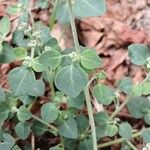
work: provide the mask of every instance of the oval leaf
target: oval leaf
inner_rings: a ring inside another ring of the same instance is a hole
[[[60,125],[58,129],[59,129],[59,133],[63,136],[70,139],[77,139],[78,135],[77,125],[75,120],[72,118],[67,119],[69,120],[63,121],[65,122],[61,125]]]
[[[51,68],[55,68],[59,66],[61,62],[62,58],[62,56],[59,52],[55,51],[48,50],[48,51],[43,52],[39,58],[39,62],[46,66]]]
[[[148,49],[145,45],[141,44],[133,44],[129,46],[128,49],[129,56],[131,60],[132,63],[136,65],[144,65],[146,62],[149,55]]]
[[[56,75],[55,80],[55,84],[58,89],[66,94],[71,97],[77,97],[81,92],[84,88],[88,82],[88,77],[87,75],[81,67],[72,65],[68,65],[70,66],[67,66],[63,68],[59,71],[58,72]]]
[[[81,63],[83,66],[84,67],[87,69],[95,69],[101,66],[102,62],[100,58],[96,53],[95,51],[91,50],[87,49],[89,50],[85,50],[85,51],[81,53]]]
[[[132,128],[130,124],[126,122],[119,125],[119,135],[126,139],[131,139],[132,133]]]
[[[27,50],[26,49],[21,47],[16,47],[18,48],[14,48],[13,51],[13,52],[17,59],[21,60],[25,58],[27,55]]]
[[[18,123],[15,127],[15,131],[17,135],[17,136],[23,140],[27,139],[28,135],[29,137],[30,131],[30,124],[29,123],[25,123],[22,122]]]
[[[108,105],[110,105],[114,99],[115,97],[114,93],[112,89],[102,84],[98,84],[94,87],[93,92],[93,94],[101,104]]]
[[[47,103],[43,105],[41,109],[41,116],[44,121],[50,123],[52,123],[57,119],[59,111],[58,110],[54,104],[50,103]]]

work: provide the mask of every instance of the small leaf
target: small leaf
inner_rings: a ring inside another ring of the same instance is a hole
[[[126,139],[131,139],[132,133],[132,128],[130,124],[126,122],[125,123],[121,123],[119,126],[119,135]]]
[[[43,81],[41,80],[38,80],[34,81],[33,85],[30,87],[32,87],[28,94],[31,96],[35,96],[36,97],[44,95],[45,89],[45,85]]]
[[[88,139],[84,139],[84,141],[81,141],[79,145],[79,150],[92,150],[93,148],[92,139],[86,138]]]
[[[138,85],[134,85],[133,84],[132,89],[133,96],[138,96],[138,97],[142,96],[142,89],[143,91],[142,86],[141,84],[136,84]]]
[[[80,132],[81,133],[85,131],[83,130],[86,130],[88,128],[89,124],[89,122],[87,118],[83,115],[80,115],[76,117],[76,121],[77,123],[78,129]]]
[[[149,55],[148,49],[145,45],[141,44],[133,44],[129,46],[128,49],[129,56],[131,60],[132,63],[136,65],[144,65],[146,62]]]
[[[100,113],[96,113],[95,117],[94,117],[96,122],[101,125],[108,123],[109,119],[109,117],[107,113],[105,112],[98,112]]]
[[[4,140],[1,144],[0,142],[0,149],[3,150],[11,150],[12,148],[15,144],[15,140],[12,136],[8,134],[4,134],[3,136]]]
[[[58,117],[58,112],[59,112],[55,105],[51,103],[47,103],[43,105],[41,109],[41,116],[44,121],[49,123],[53,123]]]
[[[83,66],[84,67],[87,69],[95,69],[101,66],[102,65],[102,61],[98,55],[97,55],[95,51],[88,49],[86,50],[81,53],[81,63]]]
[[[115,125],[107,125],[106,127],[105,134],[110,137],[111,137],[115,136],[118,132],[118,127]]]
[[[42,123],[41,123],[38,121],[34,121],[32,126],[32,130],[33,132],[34,133],[39,136],[43,134],[44,134],[44,131],[45,133],[48,129],[47,126]]]
[[[3,49],[3,46],[0,40],[0,55]]]
[[[64,121],[62,125],[60,125],[58,129],[59,129],[59,133],[63,136],[70,139],[77,139],[78,135],[77,125],[75,120],[73,118],[69,118],[69,119]]]
[[[149,95],[150,93],[150,82],[144,82],[142,86],[142,91],[143,95]]]
[[[9,105],[7,105],[4,103],[0,103],[0,122],[3,121],[5,121],[8,117],[10,110],[8,106]]]
[[[144,129],[146,130],[142,131],[142,135],[141,136],[143,139],[145,143],[150,143],[150,129]]]
[[[55,51],[48,51],[50,50],[43,52],[39,58],[39,62],[46,66],[52,68],[50,69],[55,68],[59,66],[61,62],[62,56],[59,52]]]
[[[80,18],[89,17],[100,16],[104,14],[106,11],[106,7],[105,0],[81,0],[83,1],[79,0],[75,0],[72,6],[73,8],[73,12],[75,16],[75,18],[82,19]],[[58,8],[57,13],[56,15],[59,22],[63,23],[69,22],[69,13],[68,6],[67,2],[61,1],[59,1],[58,6],[59,10]]]
[[[37,57],[33,59],[32,66],[33,70],[37,72],[43,72],[48,68],[46,67],[42,64],[39,62],[39,57]]]
[[[84,88],[88,82],[88,77],[87,75],[81,67],[72,65],[68,65],[70,66],[67,66],[63,68],[59,71],[58,72],[56,75],[55,80],[55,84],[58,89],[66,94],[71,97],[73,97],[73,98],[78,96]]]
[[[2,87],[0,85],[0,101],[5,101],[6,98],[5,93]]]
[[[28,96],[29,91],[32,90],[32,87],[34,83],[35,79],[34,73],[30,69],[22,67],[18,67],[14,69],[9,72],[9,76],[8,77],[12,92],[13,91],[15,95],[16,96],[25,95],[27,94]]]
[[[120,90],[126,94],[130,94],[132,90],[132,82],[130,78],[126,77],[123,78],[123,79],[118,82],[118,86]]]
[[[19,121],[24,122],[30,119],[32,116],[31,112],[24,106],[21,106],[17,112],[17,117]]]
[[[15,131],[17,135],[17,136],[23,140],[27,139],[28,135],[29,137],[30,131],[30,124],[25,122],[26,123],[21,122],[19,123],[15,126]]]
[[[7,7],[6,12],[10,15],[14,15],[18,13],[23,9],[17,5],[19,4],[17,2],[16,4],[10,5]]]
[[[146,124],[150,125],[150,112],[146,113],[144,116],[144,120]]]
[[[127,105],[129,111],[131,115],[135,118],[139,118],[143,117],[144,113],[147,112],[147,111],[150,107],[150,103],[148,99],[144,97],[134,97],[130,98],[130,99]]]
[[[3,63],[1,64],[13,62],[15,59],[15,55],[13,54],[12,47],[5,43],[3,45],[3,49],[1,53],[0,54],[0,64]]]
[[[22,60],[27,56],[27,50],[25,48],[19,47],[17,47],[13,49],[13,52],[17,59]]]
[[[4,39],[9,32],[10,30],[10,22],[9,18],[5,16],[6,17],[3,17],[0,21],[0,36],[2,33],[2,36]]]
[[[93,94],[101,104],[108,105],[110,105],[115,98],[115,97],[114,93],[112,89],[102,84],[98,84],[94,87],[93,92]]]

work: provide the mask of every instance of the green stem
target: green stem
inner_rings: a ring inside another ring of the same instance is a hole
[[[68,4],[68,7],[70,19],[72,32],[75,46],[75,48],[78,54],[79,52],[80,54],[80,46],[78,40],[77,32],[75,24],[75,18],[73,13],[72,4],[71,0],[67,0]]]
[[[131,150],[139,150],[128,140],[126,140],[127,144],[133,149]]]
[[[32,48],[31,51],[31,57],[33,60],[35,53],[35,48]]]
[[[38,117],[34,115],[32,115],[32,118],[40,122],[50,128],[56,132],[58,132],[58,129],[54,126],[46,122]]]
[[[120,139],[116,139],[116,140],[104,143],[98,145],[98,148],[102,148],[110,146],[116,144],[122,143],[125,139],[123,138],[118,138]],[[142,131],[140,131],[132,135],[132,138],[135,138],[141,135],[142,133]]]
[[[51,31],[55,23],[56,19],[56,15],[58,6],[58,1],[60,0],[56,0],[54,4],[54,6],[50,20],[50,26],[49,24]]]
[[[93,145],[93,150],[97,150],[97,144],[96,131],[94,119],[92,107],[91,100],[89,92],[89,89],[87,85],[84,90],[86,101],[87,108],[88,112],[89,120],[91,128],[92,135]]]
[[[129,102],[130,98],[129,98],[123,102],[112,114],[110,117],[110,120],[114,118],[127,104]]]

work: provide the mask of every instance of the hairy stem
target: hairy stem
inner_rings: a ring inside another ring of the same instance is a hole
[[[87,85],[84,90],[86,101],[87,108],[88,112],[89,120],[91,128],[92,135],[93,145],[93,150],[97,150],[97,144],[96,131],[94,119],[92,107],[91,100],[89,92],[89,89]]]
[[[73,12],[71,0],[67,0],[68,4],[68,7],[70,19],[72,32],[75,46],[75,48],[78,54],[79,52],[80,54],[80,48],[78,40],[77,32],[75,24],[75,18]]]
[[[98,145],[98,148],[102,148],[110,146],[116,144],[122,143],[125,139],[123,138],[118,138],[120,139],[116,139],[116,140],[104,143]],[[132,138],[135,138],[141,135],[142,133],[142,131],[139,131],[139,132],[132,134]]]
[[[126,140],[127,144],[134,150],[139,150],[128,140]]]
[[[46,122],[38,117],[34,115],[32,115],[32,118],[40,122],[50,128],[56,132],[58,132],[58,129],[54,126]]]

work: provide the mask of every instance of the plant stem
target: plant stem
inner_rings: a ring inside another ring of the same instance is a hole
[[[79,52],[80,54],[80,46],[78,40],[77,32],[75,24],[75,18],[73,13],[72,4],[71,0],[67,0],[68,4],[68,7],[70,19],[72,32],[75,46],[75,48],[78,54]]]
[[[126,140],[127,144],[134,150],[139,150],[128,140]]]
[[[56,132],[58,132],[58,129],[54,126],[48,123],[36,116],[32,114],[32,118],[40,122],[50,128]]]
[[[114,118],[127,104],[129,102],[130,98],[129,98],[123,102],[113,113],[110,117],[110,120]]]
[[[98,148],[102,148],[110,146],[116,144],[123,142],[125,139],[123,138],[118,138],[120,139],[116,139],[116,140],[104,143],[98,145]],[[142,133],[142,131],[140,131],[138,132],[133,134],[132,137],[133,138],[135,138],[141,135]]]
[[[54,6],[50,20],[50,24],[49,24],[51,31],[55,23],[56,19],[56,15],[58,6],[58,1],[60,0],[56,0],[54,4]]]
[[[97,144],[96,131],[94,119],[92,107],[90,96],[89,91],[89,89],[87,85],[84,90],[86,101],[87,108],[88,112],[89,120],[91,128],[92,135],[93,145],[93,150],[97,150]]]

